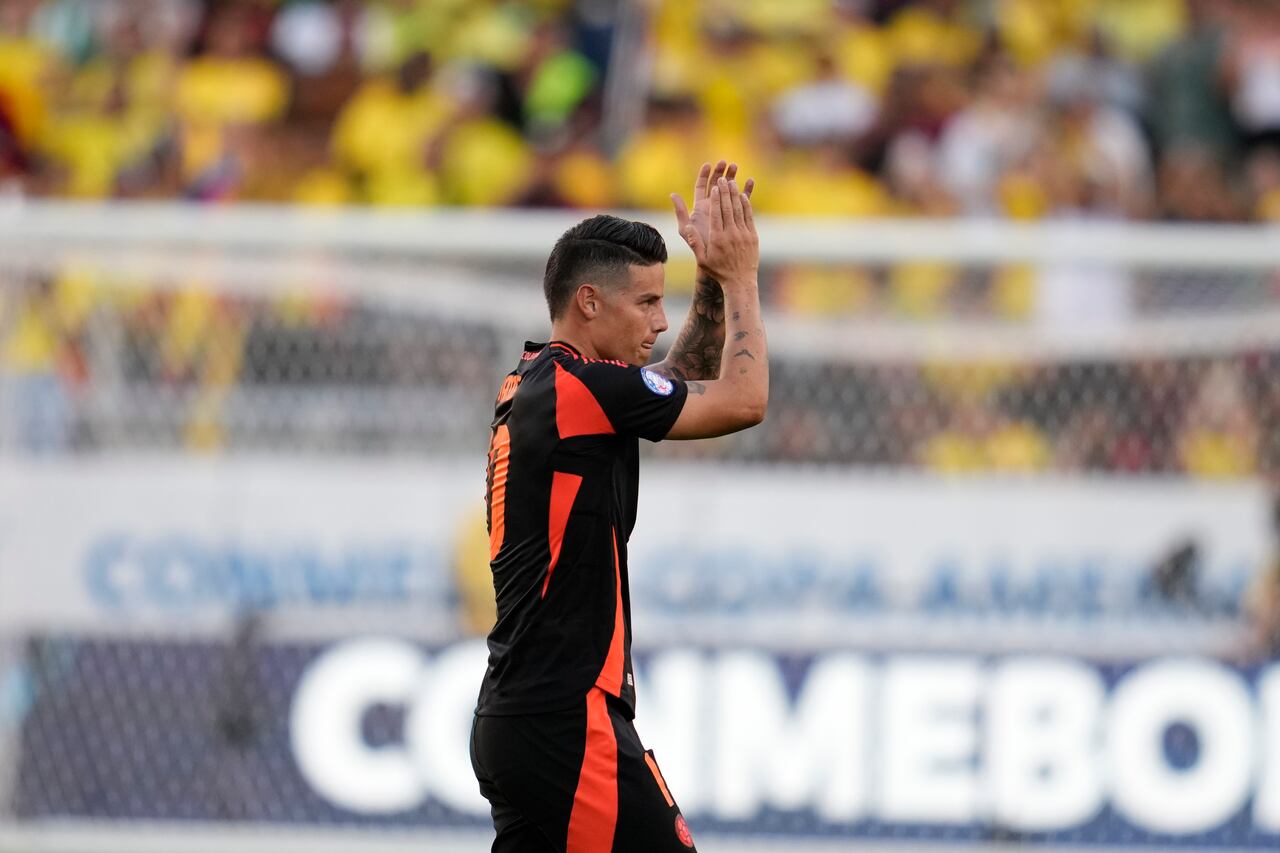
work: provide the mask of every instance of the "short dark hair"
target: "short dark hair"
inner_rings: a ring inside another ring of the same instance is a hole
[[[544,293],[552,321],[558,319],[564,312],[579,285],[593,279],[612,282],[622,277],[630,265],[649,266],[666,262],[668,258],[665,242],[659,232],[648,224],[602,214],[582,221],[565,232],[557,241],[548,259],[543,281]]]

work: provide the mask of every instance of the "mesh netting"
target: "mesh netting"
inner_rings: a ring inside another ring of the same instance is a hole
[[[1034,272],[1017,273],[1021,316],[996,317],[1003,271],[932,268],[943,275],[896,287],[906,268],[866,270],[773,268],[761,286],[773,315],[790,318],[792,334],[775,337],[771,415],[759,429],[718,441],[659,447],[659,456],[937,470],[1162,473],[1238,477],[1273,471],[1280,463],[1275,426],[1280,422],[1280,343],[1271,336],[1221,334],[1200,342],[1194,325],[1116,352],[1045,352],[1034,346],[990,356],[983,353],[986,330],[1036,332]],[[331,286],[256,295],[210,282],[176,284],[116,279],[80,265],[38,273],[7,271],[0,295],[0,338],[8,400],[0,433],[10,450],[103,453],[126,450],[469,454],[482,445],[495,387],[518,354],[523,333],[536,338],[543,322],[536,312],[515,329],[507,311],[491,322],[436,306],[406,306]],[[1266,275],[1227,272],[1138,276],[1126,282],[1129,322],[1239,316],[1273,307],[1275,290]],[[980,321],[945,344],[882,355],[865,346],[861,355],[790,347],[809,316],[836,337],[854,341],[881,321],[912,330],[964,327],[978,312]],[[523,292],[510,284],[478,291],[480,305],[537,298],[535,277]],[[864,304],[829,304],[817,315],[812,295],[824,298],[864,288]],[[674,325],[683,313],[678,294],[668,312]]]

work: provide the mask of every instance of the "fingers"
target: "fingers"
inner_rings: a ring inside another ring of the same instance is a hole
[[[692,222],[686,204],[678,194],[672,194],[671,197],[677,219],[679,233],[693,251],[696,257],[701,258],[702,254],[702,241],[696,227]]]
[[[726,160],[720,160],[715,165],[710,174],[710,186],[714,187],[719,184],[720,179],[725,173],[727,166]]]
[[[736,225],[741,228],[745,228],[745,223],[742,202],[742,196],[738,189],[736,181],[729,182],[729,193],[731,204],[733,219]]]
[[[733,213],[733,204],[732,197],[734,193],[730,184],[726,179],[721,178],[717,185],[720,189],[719,198],[719,206],[721,210],[722,220],[724,227],[730,227],[735,221]]]
[[[719,160],[713,165],[706,163],[702,164],[695,182],[694,200],[695,204],[701,199],[710,197],[712,189],[718,184],[721,177],[732,182],[736,177],[739,169],[738,164]],[[748,180],[745,191],[749,196],[754,188],[754,180]]]
[[[686,205],[681,196],[678,194],[673,193],[670,197],[672,201],[677,219],[679,230],[683,233],[686,226],[690,224],[690,216]]]
[[[750,195],[755,186],[754,179],[748,179],[745,191],[739,191],[736,182],[720,177],[712,189],[712,202],[711,206],[713,229],[722,229],[731,223],[754,231],[754,215],[750,201]]]
[[[695,204],[701,199],[708,195],[710,187],[711,164],[703,162],[695,182],[695,188],[693,197]]]

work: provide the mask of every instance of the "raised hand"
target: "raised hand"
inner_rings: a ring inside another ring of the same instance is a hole
[[[759,245],[749,193],[739,191],[736,180],[721,176],[711,188],[708,207],[709,231],[707,240],[703,243],[703,268],[727,290],[732,285],[755,287],[759,261]]]
[[[718,370],[710,380],[687,378],[688,397],[684,408],[666,438],[700,438],[722,435],[758,424],[766,415],[769,392],[768,346],[760,307],[757,277],[759,262],[759,242],[749,195],[739,190],[736,180],[721,175],[710,186],[707,208],[708,229],[705,239],[690,222],[689,229],[701,251],[699,278],[717,280],[724,324],[715,328],[722,345],[718,354]],[[701,291],[695,291],[695,306]]]
[[[703,267],[710,233],[712,200],[712,191],[722,178],[728,181],[735,181],[738,169],[737,164],[720,160],[713,166],[707,162],[702,165],[696,180],[693,198],[694,206],[691,214],[680,194],[672,193],[671,197],[675,210],[680,234],[692,250],[699,265]],[[748,200],[754,188],[754,179],[748,179],[744,191]]]

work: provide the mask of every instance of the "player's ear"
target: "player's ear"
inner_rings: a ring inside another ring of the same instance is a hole
[[[594,319],[598,314],[602,306],[601,294],[598,288],[591,284],[581,284],[575,293],[575,298],[578,308],[587,319]]]

